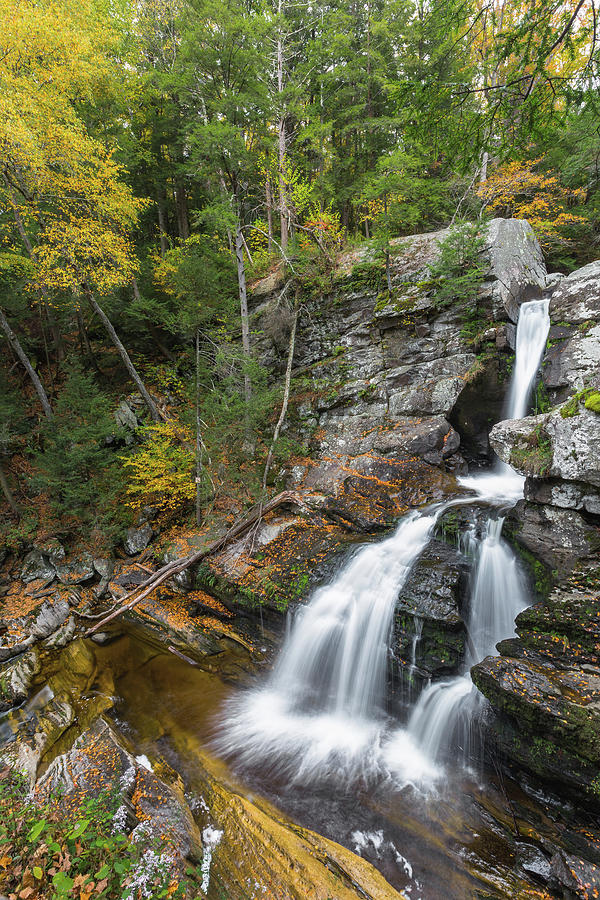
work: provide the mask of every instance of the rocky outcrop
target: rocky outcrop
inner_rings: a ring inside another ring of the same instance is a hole
[[[500,749],[509,760],[576,795],[596,803],[600,788],[597,776],[600,759],[600,688],[599,647],[600,572],[596,564],[600,553],[600,413],[600,302],[600,262],[588,265],[565,278],[552,280],[550,310],[552,324],[549,345],[543,365],[543,380],[551,402],[558,405],[546,413],[514,421],[501,421],[491,430],[490,441],[500,458],[527,476],[524,498],[511,513],[507,529],[533,569],[538,602],[517,617],[518,638],[500,643],[500,656],[484,660],[472,670],[473,679],[498,714],[491,725]],[[553,872],[558,879],[566,864],[553,859]]]
[[[428,680],[457,672],[464,656],[465,642],[465,626],[461,612],[467,577],[465,560],[456,549],[441,541],[435,540],[430,543],[413,568],[410,578],[401,591],[395,613],[393,649],[395,658],[403,661],[405,671],[408,665],[411,677],[419,676]]]
[[[524,611],[517,618],[517,638],[499,644],[500,656],[486,659],[472,670],[473,679],[499,714],[492,726],[500,749],[508,756],[543,779],[595,802],[600,790],[597,774],[600,764],[600,626],[600,570],[596,564],[584,563],[547,598]]]
[[[465,311],[458,305],[439,309],[426,285],[429,264],[435,260],[445,231],[395,240],[391,263],[392,295],[388,298],[383,263],[369,258],[364,250],[343,256],[328,287],[303,298],[298,327],[287,431],[306,451],[287,472],[279,473],[290,487],[301,490],[316,510],[314,517],[295,514],[286,518],[284,538],[279,517],[266,520],[273,538],[240,542],[203,567],[200,587],[246,604],[284,609],[290,601],[302,599],[339,561],[339,549],[355,541],[356,533],[368,536],[393,525],[409,509],[451,496],[458,490],[453,475],[466,471],[458,433],[460,400],[484,367],[465,328]],[[486,252],[490,276],[481,291],[478,308],[483,323],[516,315],[518,305],[534,291],[545,290],[546,276],[539,246],[528,223],[515,220],[492,220]],[[258,331],[264,335],[258,348],[264,363],[276,372],[284,368],[289,320],[282,302],[283,282],[271,275],[253,288],[252,308]],[[486,421],[477,428],[486,434],[492,404],[486,403]],[[494,346],[497,331],[492,326],[487,344]]]
[[[487,281],[490,286],[494,318],[499,319],[509,317],[513,322],[517,321],[520,303],[539,295],[547,286],[546,268],[540,246],[529,223],[525,220],[503,219],[493,219],[489,224],[487,233],[490,268]]]
[[[564,405],[551,413],[498,423],[492,430],[490,437],[491,443],[499,457],[530,478],[526,492],[527,498],[561,508],[580,509],[600,515],[600,458],[598,454],[600,443],[600,415],[582,405],[576,404],[572,412]]]

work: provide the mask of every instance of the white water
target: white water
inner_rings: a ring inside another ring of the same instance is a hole
[[[448,756],[451,749],[460,754],[464,762],[470,758],[472,747],[472,726],[482,706],[482,697],[472,683],[469,673],[471,666],[488,656],[497,655],[496,644],[515,633],[515,618],[527,605],[526,586],[511,549],[501,538],[504,518],[491,516],[486,523],[486,531],[476,551],[477,561],[470,601],[467,650],[462,675],[449,681],[433,684],[423,691],[409,721],[408,731],[412,739],[434,763]],[[544,351],[550,323],[547,300],[537,300],[521,305],[517,330],[515,366],[509,392],[508,418],[521,418],[527,413],[528,402]],[[493,472],[460,480],[463,486],[476,490],[479,495],[493,503],[508,501],[514,504],[522,495],[524,479],[504,463],[498,463]],[[473,529],[469,529],[463,544],[472,552],[476,540]]]
[[[518,419],[526,415],[529,399],[544,352],[550,324],[549,311],[549,300],[536,300],[523,304],[520,309],[517,327],[515,365],[510,388],[507,406],[507,419]]]
[[[462,676],[429,686],[420,696],[407,727],[390,732],[383,712],[391,628],[398,595],[418,557],[428,543],[439,516],[451,505],[470,502],[468,496],[424,515],[414,511],[403,519],[391,537],[360,549],[332,582],[319,590],[295,618],[276,665],[266,685],[231,699],[215,747],[244,765],[266,767],[292,781],[307,782],[331,778],[338,780],[391,776],[403,783],[430,783],[441,774],[439,763],[452,743],[468,757],[471,725],[483,701],[467,674],[474,663],[495,652],[496,642],[513,634],[515,615],[527,605],[523,582],[510,548],[500,539],[503,519],[491,517],[479,542],[470,528],[467,544],[477,555],[468,628],[470,640]],[[548,301],[533,301],[522,306],[517,331],[517,354],[509,403],[510,417],[523,416],[541,360],[549,326]],[[496,507],[514,504],[522,495],[523,478],[502,463],[494,472],[460,480],[465,487],[475,490],[483,500]],[[415,624],[411,670],[415,667],[418,632]]]
[[[310,603],[299,611],[276,665],[265,687],[234,698],[229,706],[226,724],[216,743],[221,752],[234,754],[243,765],[261,762],[295,780],[308,781],[316,777],[351,778],[376,774],[383,731],[388,648],[396,600],[411,568],[429,540],[443,506],[430,516],[412,512],[401,521],[393,536],[360,549],[332,583],[316,591]]]

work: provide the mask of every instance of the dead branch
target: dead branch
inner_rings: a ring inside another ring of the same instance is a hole
[[[245,531],[260,517],[278,507],[285,504],[293,504],[310,513],[309,509],[305,501],[294,491],[283,491],[267,502],[257,504],[245,517],[233,524],[227,532],[204,549],[196,551],[186,557],[168,563],[154,573],[147,579],[122,598],[123,605],[116,609],[86,632],[87,637],[120,615],[130,610],[156,590],[164,582],[221,549]]]

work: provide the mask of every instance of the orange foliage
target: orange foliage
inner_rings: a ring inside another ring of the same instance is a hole
[[[568,207],[585,199],[585,191],[581,188],[571,189],[562,184],[558,175],[544,170],[540,166],[542,158],[532,160],[514,161],[501,165],[492,172],[478,190],[478,194],[487,204],[489,211],[528,220],[545,248],[571,243],[567,234],[568,228],[587,225],[587,219],[582,216],[569,212]]]

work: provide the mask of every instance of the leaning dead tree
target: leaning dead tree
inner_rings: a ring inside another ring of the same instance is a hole
[[[289,504],[297,506],[310,514],[311,511],[305,501],[298,493],[291,491],[283,491],[267,502],[257,504],[245,517],[238,521],[222,536],[203,549],[195,552],[183,558],[168,563],[156,571],[151,576],[122,598],[122,605],[98,622],[86,632],[86,638],[132,608],[155,591],[159,586],[169,579],[201,561],[212,554],[219,551],[234,539],[242,534],[267,513],[282,505]]]

